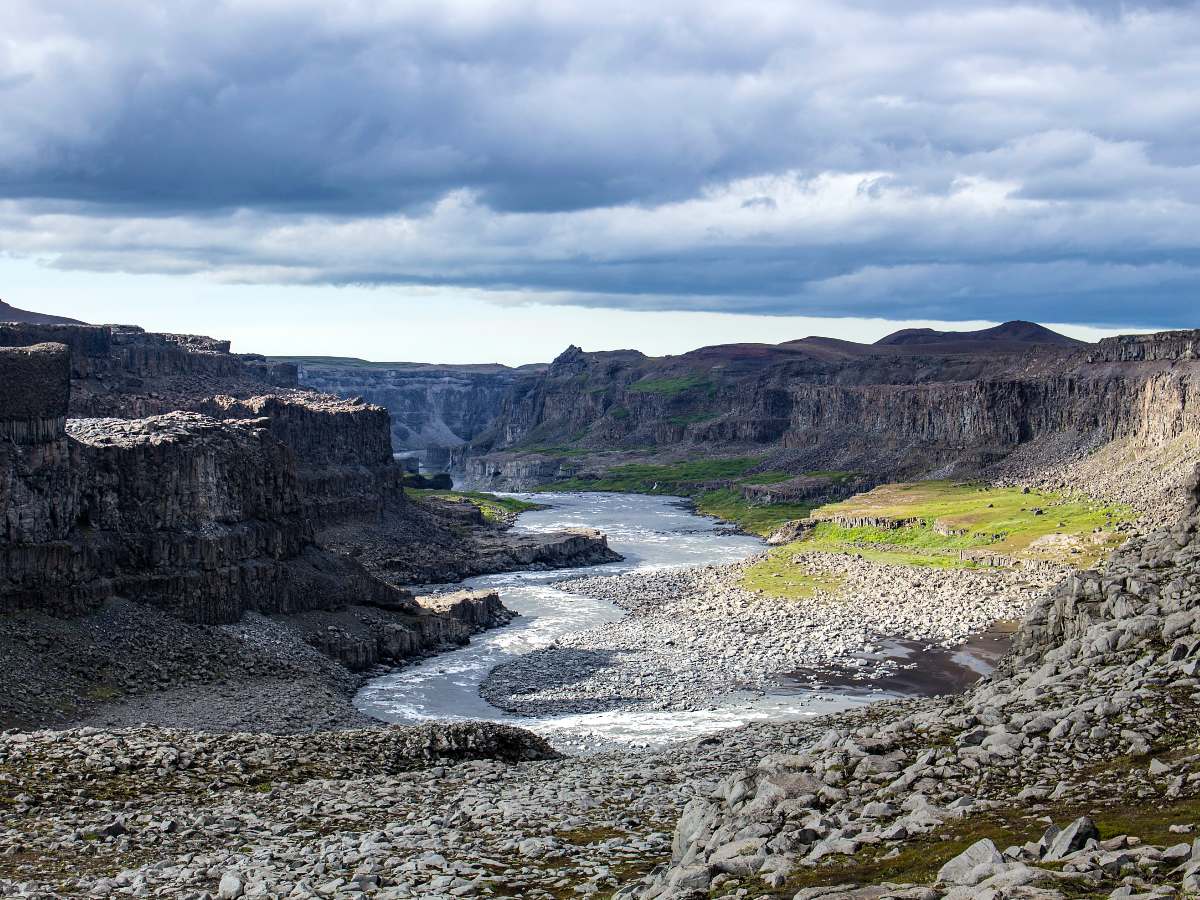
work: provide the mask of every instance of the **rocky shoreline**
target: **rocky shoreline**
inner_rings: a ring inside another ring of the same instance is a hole
[[[843,555],[811,554],[805,559],[808,571],[840,580],[837,592],[818,590],[811,597],[787,600],[763,596],[741,586],[741,576],[754,559],[738,564],[575,579],[558,586],[570,591],[611,601],[629,613],[622,620],[562,637],[553,645],[496,668],[481,687],[481,696],[502,709],[525,715],[567,714],[613,710],[692,710],[708,708],[735,691],[761,691],[778,684],[785,675],[803,670],[816,681],[823,675],[854,673],[857,678],[877,678],[896,669],[896,660],[869,657],[885,642],[898,637],[934,646],[954,647],[999,620],[1020,618],[1035,598],[1058,579],[1058,572],[1039,569],[989,570],[949,570],[883,565]]]
[[[367,678],[396,665],[396,660],[419,660],[463,645],[474,634],[509,623],[515,615],[494,592],[460,591],[414,599],[415,613],[352,605],[336,611],[312,611],[283,617],[248,613],[239,622],[226,625],[203,625],[185,622],[140,604],[114,600],[93,614],[68,620],[31,614],[0,620],[9,685],[0,704],[4,722],[25,727],[121,727],[145,724],[210,731],[288,733],[351,727],[380,727],[380,723],[361,714],[353,705],[354,694]]]

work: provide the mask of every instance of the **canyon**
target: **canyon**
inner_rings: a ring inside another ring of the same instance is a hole
[[[286,357],[277,360],[297,366],[298,378],[305,386],[324,393],[346,397],[357,396],[387,409],[391,415],[393,445],[398,452],[414,452],[425,466],[434,470],[448,468],[460,450],[471,443],[492,424],[505,397],[515,388],[544,371],[546,366],[536,364],[513,368],[497,365],[463,365],[457,366],[408,363],[378,363],[342,358]]]
[[[1165,896],[1200,890],[1200,847],[1189,839],[1199,820],[1200,496],[1200,330],[1121,336],[1086,345],[1027,322],[967,333],[904,330],[871,345],[823,339],[703,348],[674,358],[572,347],[544,368],[449,367],[236,354],[220,339],[28,319],[0,325],[0,621],[6,683],[0,743],[0,889],[10,896],[564,897],[903,900]],[[566,716],[627,709],[702,714],[733,688],[755,690],[785,670],[879,682],[899,666],[862,653],[891,637],[952,650],[995,618],[1017,619],[1011,650],[995,670],[959,694],[901,697],[819,717],[760,722],[654,750],[563,754],[528,730],[476,721],[385,728],[351,703],[365,676],[457,646],[512,619],[501,592],[464,590],[419,597],[418,585],[522,568],[564,568],[615,559],[604,535],[587,528],[541,533],[509,529],[476,494],[410,488],[394,454],[409,450],[481,487],[723,494],[754,511],[802,512],[774,531],[774,551],[739,562],[563,581],[563,593],[610,601],[627,613],[494,668],[479,693],[506,709]],[[912,488],[918,481],[934,503],[967,502],[1037,529],[1039,553],[1085,539],[1094,553],[1042,560],[1025,545],[976,551],[969,532],[932,516],[871,513]],[[824,528],[881,533],[845,551],[815,540]]]
[[[457,580],[482,571],[572,565],[614,558],[601,535],[587,529],[542,536],[515,535],[484,519],[474,505],[450,500],[411,501],[402,487],[403,473],[392,456],[389,414],[380,407],[297,390],[294,367],[230,353],[228,343],[199,336],[148,333],[136,328],[35,322],[0,324],[0,559],[0,609],[5,613],[8,662],[29,678],[2,703],[4,720],[26,722],[82,715],[110,694],[137,693],[149,683],[190,683],[213,626],[232,626],[252,618],[279,626],[281,639],[316,649],[352,673],[455,645],[512,617],[494,594],[460,596],[452,603],[420,603],[406,585]],[[176,643],[196,645],[164,668],[127,650],[157,646],[165,628]],[[115,609],[128,619],[147,619],[129,645],[106,648],[105,624]],[[96,631],[86,646],[58,653],[58,640],[79,629]],[[253,671],[254,646],[225,649]],[[317,681],[333,671],[309,658]],[[90,672],[75,663],[91,654]]]

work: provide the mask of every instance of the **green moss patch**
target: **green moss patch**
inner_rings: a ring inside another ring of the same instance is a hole
[[[813,517],[822,520],[805,543],[805,549],[844,552],[852,549],[863,554],[909,555],[922,565],[952,565],[964,550],[976,550],[1007,557],[1068,563],[1080,567],[1094,566],[1122,541],[1116,526],[1134,518],[1129,507],[1043,492],[948,480],[884,485],[839,503],[826,505],[814,511]],[[865,519],[878,521],[873,524],[851,524]]]
[[[630,385],[627,390],[632,393],[652,394],[670,397],[693,391],[703,391],[711,393],[716,387],[708,377],[696,374],[690,374],[674,377],[644,378]]]
[[[844,577],[808,571],[803,565],[792,563],[793,554],[785,547],[769,552],[765,559],[749,567],[743,574],[741,582],[743,588],[753,591],[760,591],[770,596],[786,599],[807,599],[819,592],[834,593],[844,581]]]
[[[758,505],[748,502],[737,489],[723,489],[703,492],[695,497],[696,508],[700,513],[733,523],[746,532],[764,537],[768,536],[786,522],[807,516],[812,508],[798,504],[780,504]]]

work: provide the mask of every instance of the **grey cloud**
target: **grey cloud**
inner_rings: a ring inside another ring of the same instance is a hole
[[[443,3],[166,3],[13,0],[4,13],[10,41],[0,45],[0,250],[52,259],[59,266],[130,271],[193,271],[242,280],[439,284],[553,295],[555,301],[620,306],[952,318],[1048,317],[1063,321],[1187,323],[1195,305],[1200,189],[1199,15],[1195,3],[950,2],[815,2],[801,7],[771,0],[550,5]]]

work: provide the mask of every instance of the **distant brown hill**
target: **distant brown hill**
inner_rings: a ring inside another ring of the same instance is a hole
[[[974,331],[938,331],[927,328],[905,329],[892,333],[877,341],[873,346],[900,346],[908,348],[937,345],[939,349],[945,349],[946,345],[966,346],[971,345],[1033,345],[1084,346],[1083,342],[1059,333],[1033,322],[1014,320],[990,328]]]
[[[20,309],[12,306],[0,299],[0,322],[11,322],[41,324],[88,324],[79,320],[67,317],[59,316]]]

